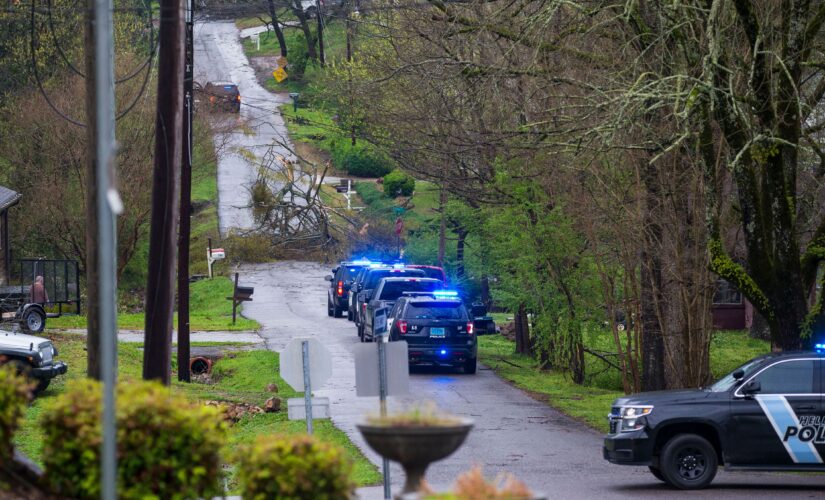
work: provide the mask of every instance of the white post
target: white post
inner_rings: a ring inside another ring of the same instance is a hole
[[[386,402],[387,394],[387,377],[386,354],[386,345],[383,336],[388,335],[384,331],[381,338],[376,339],[378,346],[379,374],[379,389],[380,411],[381,416],[385,417],[387,413],[387,406]],[[383,458],[382,463],[384,495],[385,500],[391,499],[389,459]]]
[[[304,396],[307,432],[311,436],[313,432],[312,415],[311,388],[309,358],[309,346],[308,341],[304,340],[302,343],[303,370],[305,394]]]

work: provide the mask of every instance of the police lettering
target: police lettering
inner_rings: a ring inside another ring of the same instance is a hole
[[[791,438],[795,436],[800,442],[812,442],[818,444],[825,443],[825,418],[817,415],[804,415],[799,418],[799,426],[788,426],[783,437],[783,442],[787,442]]]

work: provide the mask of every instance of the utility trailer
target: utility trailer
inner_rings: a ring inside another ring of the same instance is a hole
[[[25,333],[41,333],[45,328],[47,318],[59,317],[65,314],[80,314],[79,270],[77,261],[54,259],[21,259],[12,262],[9,284],[0,285],[0,323],[9,323],[18,324]]]

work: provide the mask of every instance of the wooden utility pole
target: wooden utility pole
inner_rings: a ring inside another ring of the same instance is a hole
[[[183,0],[160,0],[160,13],[157,108],[156,117],[156,129],[148,273],[146,294],[145,343],[143,371],[143,379],[158,379],[168,386],[170,382],[171,344],[176,267],[176,251],[179,193],[179,182],[182,152],[184,56],[184,17]]]
[[[316,0],[317,28],[317,36],[319,52],[319,60],[321,67],[325,67],[325,53],[323,37],[323,31],[324,27],[323,24],[322,0]]]
[[[85,108],[86,138],[87,142],[86,157],[85,209],[86,227],[85,239],[86,253],[85,267],[87,287],[86,313],[87,319],[87,374],[89,378],[101,380],[100,349],[100,320],[99,315],[98,258],[97,231],[98,222],[97,213],[97,190],[99,189],[96,168],[96,140],[97,136],[96,105],[97,92],[95,78],[95,54],[94,50],[95,34],[94,12],[95,0],[87,0],[84,25],[85,85]]]
[[[194,0],[186,0],[185,41],[183,131],[182,135],[184,143],[182,148],[180,194],[180,221],[178,249],[178,381],[190,382],[189,362],[190,358],[189,290],[189,264],[191,208],[191,182],[193,143],[193,68]]]

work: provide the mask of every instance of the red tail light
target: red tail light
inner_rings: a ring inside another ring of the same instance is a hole
[[[399,330],[400,334],[406,334],[408,330],[408,325],[407,321],[401,320],[399,321],[398,322]]]
[[[337,294],[339,297],[343,296],[343,281],[338,281],[337,286]]]
[[[236,99],[239,103],[241,101],[241,97],[239,94],[237,97],[236,95]]]
[[[474,323],[470,322],[468,322],[466,326],[468,336],[469,335],[473,335],[474,333]]]

